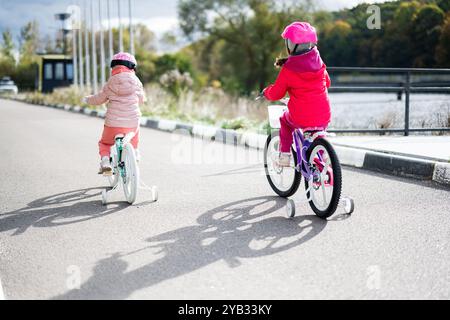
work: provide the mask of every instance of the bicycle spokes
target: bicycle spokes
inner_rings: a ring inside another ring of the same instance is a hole
[[[310,158],[310,162],[312,165],[312,177],[309,191],[311,200],[318,208],[322,209],[328,207],[332,197],[333,187],[333,174],[330,157],[324,147],[319,145],[311,152]]]
[[[320,180],[325,182],[325,184],[329,186],[333,186],[333,171],[329,157],[324,157],[327,155],[322,152],[322,149],[314,160],[314,164],[315,166],[313,167],[320,176]]]
[[[266,145],[265,154],[265,163],[266,175],[268,179],[271,186],[275,192],[281,196],[285,197],[290,195],[297,190],[299,182],[299,174],[296,170],[294,162],[294,157],[291,157],[291,165],[288,167],[283,167],[278,165],[278,160],[280,153],[279,149],[280,143],[280,139],[278,133],[277,135],[270,136]]]

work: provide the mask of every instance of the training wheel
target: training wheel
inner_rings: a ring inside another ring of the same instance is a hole
[[[295,204],[294,200],[291,199],[287,201],[286,208],[287,217],[290,218],[294,218],[295,216]]]
[[[344,209],[346,214],[352,214],[354,211],[355,206],[354,205],[354,200],[351,198],[346,197],[346,198],[343,199],[344,203]]]
[[[102,193],[102,205],[106,205],[108,200],[108,195],[107,190],[103,190]]]
[[[154,202],[158,201],[158,188],[155,186],[153,186],[151,191],[152,195],[152,199]]]

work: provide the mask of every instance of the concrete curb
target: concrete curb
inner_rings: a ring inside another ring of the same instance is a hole
[[[333,143],[334,146],[342,165],[354,167],[396,176],[424,180],[430,180],[441,184],[450,186],[450,163],[440,162],[379,152],[346,146],[342,146],[337,143]],[[183,123],[172,120],[160,119],[154,119],[142,116],[140,124],[143,127],[154,129],[167,132],[174,132],[233,145],[263,150],[268,136],[252,132],[240,132],[233,130],[228,130],[211,126],[190,124]],[[105,111],[99,110],[94,110],[78,106],[39,104],[45,106],[101,118],[105,118]],[[27,103],[28,102],[15,98],[11,98],[14,100]]]
[[[439,162],[435,164],[433,176],[432,180],[442,184],[449,185],[450,185],[450,163],[441,163]]]
[[[401,156],[389,155],[381,153],[372,152],[368,151],[365,156],[363,168],[370,170],[389,174],[397,176],[407,177],[426,180],[432,180],[435,162]]]

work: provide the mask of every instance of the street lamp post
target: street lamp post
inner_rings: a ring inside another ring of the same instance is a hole
[[[78,50],[79,70],[79,82],[80,88],[83,92],[84,88],[84,83],[83,64],[83,48],[82,37],[81,18],[81,9],[79,9],[79,19],[78,38]]]
[[[119,27],[119,51],[122,52],[124,51],[123,42],[123,31],[121,19],[121,0],[118,0],[118,9]]]
[[[128,1],[129,7],[129,24],[130,42],[130,53],[133,55],[135,55],[134,38],[134,34],[132,22],[132,0],[130,0]]]
[[[66,39],[66,35],[68,34],[69,30],[67,30],[65,24],[68,18],[69,19],[71,15],[70,13],[57,13],[59,14],[55,14],[55,19],[59,21],[61,21],[62,25],[61,30],[62,39],[63,43],[63,54],[66,54],[67,52]]]
[[[103,87],[105,83],[105,59],[104,40],[104,36],[102,20],[102,6],[101,1],[103,0],[98,0],[99,10],[100,36],[100,62],[101,86]]]
[[[86,0],[84,0],[84,14],[85,18],[84,25],[85,47],[85,51],[86,81],[86,85],[89,89],[91,84],[90,72],[91,72],[90,68],[89,37],[89,33],[87,25],[88,23],[87,4]]]
[[[78,86],[78,68],[77,49],[77,35],[74,23],[72,26],[72,48],[73,68],[73,82],[75,86]]]
[[[96,38],[95,40],[96,35],[94,13],[94,1],[91,1],[91,30],[92,50],[92,59],[93,67],[92,65],[93,79],[93,90],[95,94],[97,91],[98,80],[97,67],[97,61],[96,42]]]
[[[108,36],[109,44],[109,61],[111,61],[114,53],[113,52],[113,35],[112,28],[110,20],[111,20],[110,13],[110,0],[107,0],[107,12],[108,24],[108,28],[109,38]]]

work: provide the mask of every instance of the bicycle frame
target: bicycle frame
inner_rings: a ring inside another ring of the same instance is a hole
[[[131,141],[137,132],[131,132],[129,133],[116,135],[114,145],[111,146],[111,160],[113,167],[113,175],[108,177],[112,189],[108,191],[104,190],[102,193],[102,204],[106,206],[109,194],[115,190],[122,184],[125,196],[129,204],[133,204],[136,200],[140,181],[139,180],[139,169],[137,164],[133,147]],[[156,201],[158,197],[156,187],[151,188],[153,201]]]
[[[314,173],[311,169],[311,165],[308,161],[307,156],[307,152],[312,144],[316,139],[325,137],[328,134],[324,131],[320,131],[316,132],[310,137],[306,137],[300,129],[296,129],[293,134],[294,138],[295,146],[297,157],[297,169],[307,181],[312,181],[314,177]],[[318,153],[318,161],[316,164],[320,170],[324,167],[323,161],[322,154]]]
[[[115,145],[117,154],[117,167],[119,171],[121,177],[123,178],[125,177],[125,173],[124,166],[122,160],[123,142],[123,138],[117,138],[116,141]]]
[[[132,132],[124,136],[117,136],[115,140],[115,146],[117,154],[117,166],[121,177],[124,179],[126,178],[125,166],[122,160],[122,154],[124,146],[132,140],[136,133]]]

